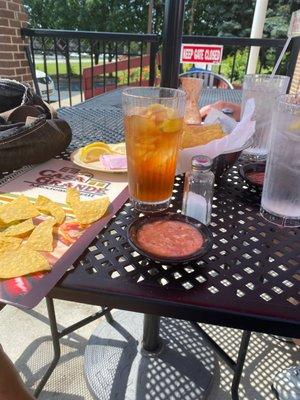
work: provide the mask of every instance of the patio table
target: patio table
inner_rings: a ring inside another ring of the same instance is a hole
[[[126,203],[76,262],[75,269],[67,273],[64,277],[48,295],[47,302],[55,354],[55,359],[40,385],[38,391],[42,388],[59,358],[59,338],[83,324],[79,323],[58,333],[53,302],[54,298],[96,305],[136,312],[145,313],[143,337],[143,348],[151,353],[161,349],[159,336],[160,316],[192,321],[193,326],[202,334],[218,355],[222,357],[234,371],[232,390],[233,399],[238,399],[238,388],[251,331],[296,337],[300,337],[299,288],[300,275],[299,262],[300,229],[284,229],[268,223],[259,216],[260,192],[243,181],[239,176],[237,164],[215,189],[210,229],[213,237],[213,248],[199,260],[185,265],[170,266],[152,262],[134,251],[129,245],[126,238],[126,228],[139,214],[132,209],[130,203]],[[69,121],[74,134],[71,150],[94,140],[123,141],[122,111],[120,107],[120,92],[117,91],[96,97],[74,107],[61,109],[59,115]],[[236,328],[244,330],[236,363],[198,326],[197,322],[201,322]],[[206,89],[201,97],[204,105],[220,99],[237,102],[241,99],[241,91]],[[182,190],[182,175],[175,179],[172,207],[175,212],[181,210]],[[108,369],[112,368],[114,354],[102,354],[102,357],[110,356],[109,362],[105,364]],[[188,367],[196,370],[199,359],[194,357]],[[100,370],[95,370],[94,374],[99,378]],[[111,315],[107,314],[108,321],[112,323]],[[61,155],[67,159],[69,151]],[[208,349],[206,355],[213,358]],[[211,379],[206,377],[208,387]],[[106,379],[101,374],[102,384]],[[85,323],[93,320],[87,318]],[[91,386],[93,380],[88,378]]]
[[[212,250],[198,261],[186,265],[174,266],[164,265],[149,261],[131,249],[126,239],[126,228],[138,215],[128,202],[119,212],[76,263],[77,268],[66,275],[52,291],[49,297],[145,313],[143,337],[143,348],[151,352],[159,348],[159,315],[232,327],[244,330],[237,363],[232,360],[194,323],[220,356],[224,358],[235,372],[232,388],[233,398],[238,398],[238,386],[251,331],[255,331],[295,337],[300,337],[299,298],[299,259],[300,229],[283,229],[270,224],[259,217],[260,192],[244,182],[238,175],[238,166],[234,166],[223,181],[215,190],[211,228],[214,243]],[[91,131],[94,123],[102,134],[96,134],[97,140],[119,141],[123,139],[121,100],[120,91],[115,91],[94,98],[70,109],[61,109],[60,115],[69,120],[74,130],[81,123],[81,130],[85,122]],[[241,91],[205,89],[201,98],[201,106],[219,100],[241,102]],[[172,205],[174,211],[181,210],[182,188],[182,177],[178,176],[175,181]],[[75,142],[91,141],[90,135],[77,139],[75,133]],[[88,379],[91,386],[93,379]]]
[[[238,89],[229,90],[227,89],[211,89],[207,88],[202,90],[199,104],[201,107],[205,105],[214,103],[219,100],[230,102],[241,103],[242,91]],[[121,90],[115,90],[108,92],[103,95],[97,96],[84,102],[77,105],[77,108],[85,107],[87,106],[92,108],[102,106],[113,106],[121,108]]]

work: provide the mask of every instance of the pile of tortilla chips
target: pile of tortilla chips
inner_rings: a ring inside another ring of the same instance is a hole
[[[186,148],[204,145],[215,139],[219,139],[225,136],[220,124],[216,123],[216,124],[207,125],[201,124],[203,125],[192,125],[184,124],[183,131],[183,135],[182,139],[181,148]]]
[[[38,196],[35,203],[31,203],[26,196],[21,195],[9,203],[0,205],[0,279],[7,279],[21,276],[43,271],[50,271],[51,267],[43,252],[53,252],[53,232],[56,226],[60,226],[65,221],[65,210],[58,204],[44,196]],[[80,192],[70,187],[67,191],[67,197],[66,202],[72,210],[77,221],[82,225],[88,225],[100,219],[106,212],[109,205],[109,201],[107,197],[89,201],[80,201]],[[32,219],[42,214],[47,215],[47,218],[37,222]]]

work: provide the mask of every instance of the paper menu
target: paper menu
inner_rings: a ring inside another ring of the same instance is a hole
[[[9,181],[2,186],[0,182],[0,193],[7,193],[14,195],[21,193],[29,197],[35,198],[39,195],[43,195],[61,204],[65,204],[65,195],[67,187],[75,187],[80,191],[82,199],[86,200],[96,198],[104,195],[108,196],[111,203],[121,191],[127,187],[127,183],[126,174],[121,177],[114,174],[107,174],[95,171],[86,170],[76,166],[71,161],[59,160],[54,159],[39,165]]]
[[[66,208],[67,214],[66,220],[54,235],[54,251],[45,255],[52,266],[52,272],[44,274],[40,273],[29,276],[24,276],[11,279],[0,280],[0,302],[9,304],[24,308],[31,308],[38,304],[48,293],[82,253],[90,244],[95,237],[116,213],[128,198],[126,175],[108,174],[83,169],[76,166],[69,161],[53,159],[47,162],[26,170],[11,175],[8,181],[0,184],[0,203],[8,202],[20,194],[24,195],[33,200],[40,194],[46,196]],[[102,218],[86,228],[82,228],[75,222],[71,212],[65,205],[66,190],[69,186],[78,188],[81,193],[81,198],[86,200],[100,197],[104,195],[109,197],[111,203],[107,214]],[[73,236],[68,235],[71,231]]]

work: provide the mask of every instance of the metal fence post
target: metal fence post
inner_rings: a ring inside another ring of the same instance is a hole
[[[300,50],[300,37],[295,37],[292,39],[291,46],[291,52],[290,57],[287,74],[290,78],[289,87],[288,85],[287,93],[289,93],[290,88],[295,69],[297,62],[298,55]]]
[[[35,89],[36,94],[41,97],[41,94],[37,79],[35,69],[33,64],[32,57],[30,51],[29,46],[25,46],[25,51],[27,59],[32,77]]]
[[[153,86],[155,85],[156,71],[156,57],[158,49],[158,43],[156,42],[151,42],[150,45],[150,58],[149,77],[149,86]]]
[[[166,0],[165,5],[165,14],[164,21],[163,42],[162,56],[161,85],[163,87],[178,88],[178,79],[180,63],[180,55],[182,38],[183,24],[185,0]]]

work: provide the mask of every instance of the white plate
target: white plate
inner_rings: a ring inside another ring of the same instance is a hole
[[[70,156],[71,161],[75,164],[81,167],[95,171],[105,172],[108,173],[126,173],[128,169],[119,169],[121,170],[116,169],[112,170],[113,169],[108,169],[102,164],[100,160],[95,162],[86,163],[80,160],[80,153],[82,148],[78,148],[80,149],[75,150]]]

